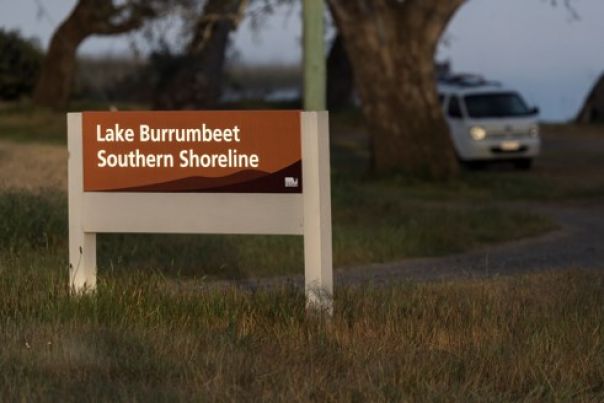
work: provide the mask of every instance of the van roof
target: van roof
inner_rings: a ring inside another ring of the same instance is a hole
[[[446,94],[456,94],[462,96],[472,94],[495,93],[516,92],[515,90],[499,85],[487,85],[464,87],[460,86],[444,85],[438,84],[438,92]]]
[[[489,81],[478,75],[470,74],[460,74],[456,75],[451,75],[439,78],[438,83],[438,89],[439,93],[464,95],[471,94],[511,92],[515,90],[513,90],[502,85],[501,83],[493,81]]]

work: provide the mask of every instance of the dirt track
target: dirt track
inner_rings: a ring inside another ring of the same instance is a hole
[[[355,268],[339,272],[337,278],[340,283],[356,283],[369,280],[379,284],[397,280],[433,280],[483,277],[551,270],[580,269],[595,270],[604,270],[604,201],[581,204],[550,206],[545,208],[541,205],[525,206],[552,217],[559,224],[560,230],[535,238],[483,248],[477,251],[441,258],[412,259],[401,262]]]

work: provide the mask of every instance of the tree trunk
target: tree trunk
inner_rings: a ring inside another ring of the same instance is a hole
[[[589,124],[604,122],[604,73],[595,84],[590,92],[576,118],[576,123]]]
[[[338,34],[333,43],[327,61],[327,101],[328,109],[332,111],[344,108],[349,105],[352,99],[354,88],[353,70],[345,48],[342,36]]]
[[[407,0],[403,2],[394,2],[387,0],[357,1],[342,0],[331,0],[331,5],[339,31],[343,36],[353,68],[356,87],[361,98],[363,111],[370,128],[372,137],[372,166],[375,172],[402,171],[413,175],[436,179],[445,179],[456,175],[459,171],[453,147],[437,96],[435,75],[434,56],[438,42],[451,17],[464,0]]]
[[[218,103],[222,93],[225,59],[230,33],[237,28],[248,0],[209,0],[205,6],[202,15],[195,24],[191,41],[184,55],[176,56],[172,68],[171,74],[161,80],[155,91],[154,102],[154,108],[159,109],[207,108],[215,107]]]
[[[33,102],[37,105],[58,108],[64,108],[69,99],[76,63],[76,55],[79,45],[88,37],[95,34],[104,35],[114,35],[124,33],[139,28],[146,19],[154,17],[156,13],[151,1],[145,2],[134,2],[123,4],[114,4],[113,0],[79,0],[72,12],[53,34],[37,85],[34,91]]]
[[[79,46],[86,36],[82,30],[81,25],[77,20],[75,10],[61,25],[53,35],[51,39],[48,51],[43,63],[39,79],[35,88],[33,96],[33,101],[36,105],[48,107],[63,107],[67,104],[69,97],[76,64],[76,53]]]

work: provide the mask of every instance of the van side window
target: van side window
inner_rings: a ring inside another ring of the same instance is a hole
[[[452,96],[450,99],[448,109],[448,116],[452,118],[462,118],[462,112],[460,106],[459,98],[456,96]]]

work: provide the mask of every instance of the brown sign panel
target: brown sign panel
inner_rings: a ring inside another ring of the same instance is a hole
[[[302,183],[300,111],[207,111],[155,112],[83,112],[83,168],[85,192],[190,192],[227,193],[302,193]]]

